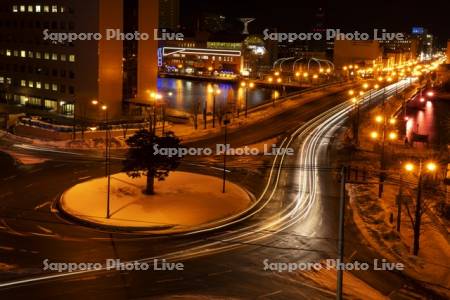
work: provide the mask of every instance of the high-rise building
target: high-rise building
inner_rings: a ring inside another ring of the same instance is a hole
[[[158,27],[158,2],[145,0],[93,0],[89,1],[69,0],[40,1],[34,0],[19,1],[13,0],[2,0],[0,4],[0,100],[13,104],[32,106],[71,116],[75,114],[80,118],[97,119],[102,117],[98,110],[90,104],[94,99],[108,106],[108,113],[111,118],[120,118],[125,108],[135,103],[148,101],[148,91],[156,90],[157,70],[157,43],[153,38],[153,30]],[[71,42],[45,40],[43,32],[46,28],[53,33],[101,33],[102,39],[78,40]],[[148,40],[127,40],[119,37],[108,40],[105,32],[111,28],[123,33],[136,30],[151,34]]]
[[[169,29],[173,31],[177,31],[180,26],[180,0],[159,0],[159,28],[164,29]]]
[[[418,54],[420,58],[420,59],[424,60],[425,59],[431,59],[433,52],[433,41],[434,39],[432,34],[428,33],[428,30],[422,27],[413,27],[412,30],[412,39],[416,39],[418,44]]]

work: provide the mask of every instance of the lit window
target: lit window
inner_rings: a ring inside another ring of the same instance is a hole
[[[75,55],[71,54],[73,55],[69,55],[69,61],[71,62],[75,62]]]
[[[57,102],[52,100],[46,100],[48,99],[44,100],[44,106],[49,109],[54,110],[58,109],[57,108]]]
[[[50,87],[49,83],[44,83],[44,88],[45,90],[49,90],[50,88]]]
[[[50,12],[49,6],[48,5],[44,5],[43,10],[45,12]]]
[[[65,7],[63,6],[60,7],[60,12],[63,13],[65,12]]]
[[[21,80],[21,86],[24,87],[26,86],[26,80]]]
[[[0,77],[0,84],[3,84],[5,80],[4,81],[4,77]]]
[[[41,89],[42,85],[41,87],[41,82],[36,82],[36,87],[37,89]]]
[[[26,51],[25,50],[21,50],[20,52],[20,56],[23,58],[27,57],[26,56]]]
[[[6,50],[6,56],[11,56],[12,52],[11,54],[11,50]]]
[[[52,53],[52,60],[58,60],[58,55],[56,53]]]
[[[57,5],[52,5],[52,13],[57,13],[58,12],[58,8]]]
[[[20,5],[20,12],[25,12],[26,10],[26,9],[25,5]]]
[[[52,91],[58,91],[58,85],[56,84],[52,84]]]
[[[33,7],[34,6],[30,5],[28,7],[28,12],[33,12]]]
[[[12,9],[13,11],[14,12],[18,12],[18,6],[16,5],[14,5]]]
[[[41,13],[39,12],[41,12],[41,5],[36,5],[35,8],[35,12]]]
[[[65,54],[61,54],[61,58],[60,56],[61,61],[66,61],[66,55]]]
[[[33,58],[34,56],[33,52],[32,51],[28,51],[28,56],[29,58]]]
[[[36,52],[35,55],[36,59],[41,59],[41,53],[40,52]]]
[[[49,60],[50,58],[50,54],[48,53],[44,53],[44,59]]]
[[[29,81],[28,86],[31,88],[35,87],[34,86],[34,82],[33,81]]]
[[[6,79],[6,83],[8,84],[12,84],[12,78],[8,77]]]

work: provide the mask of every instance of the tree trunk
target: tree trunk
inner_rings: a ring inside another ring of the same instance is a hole
[[[147,184],[145,194],[149,195],[153,195],[154,193],[154,175],[153,173],[149,171],[147,174]]]

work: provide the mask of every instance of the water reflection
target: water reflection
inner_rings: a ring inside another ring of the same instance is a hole
[[[246,96],[249,107],[253,107],[263,103],[280,97],[280,92],[273,89],[259,87],[249,88],[241,87],[235,84],[229,83],[211,83],[170,78],[160,78],[158,81],[158,91],[163,94],[166,101],[169,107],[181,110],[188,112],[192,112],[197,102],[202,111],[206,104],[208,111],[212,110],[214,99],[215,98],[217,109],[227,106],[228,109],[243,111],[245,108]],[[207,92],[210,90],[220,90],[220,94],[216,95]],[[171,91],[173,96],[168,96]]]
[[[407,116],[408,120],[406,125],[406,129],[408,140],[412,141],[413,134],[428,135],[428,141],[432,143],[435,141],[436,134],[435,125],[435,120],[434,103],[431,101],[427,101],[426,104],[418,104],[414,107],[407,110]]]

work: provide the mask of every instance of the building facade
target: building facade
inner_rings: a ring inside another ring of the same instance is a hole
[[[180,26],[180,0],[159,0],[159,28],[164,29],[169,29],[172,31],[177,31]]]
[[[101,119],[99,109],[91,105],[93,99],[107,105],[110,118],[120,118],[134,102],[148,102],[148,90],[156,90],[157,70],[157,43],[153,38],[153,30],[158,27],[158,2],[142,0],[94,0],[88,1],[66,0],[41,1],[33,0],[3,0],[0,5],[0,100],[12,104],[36,107],[57,113],[89,119]],[[102,38],[95,40],[57,41],[45,40],[43,32],[47,29],[51,33],[102,33]],[[106,32],[109,28],[127,32],[131,29],[149,33],[151,38],[147,40],[106,39]]]

